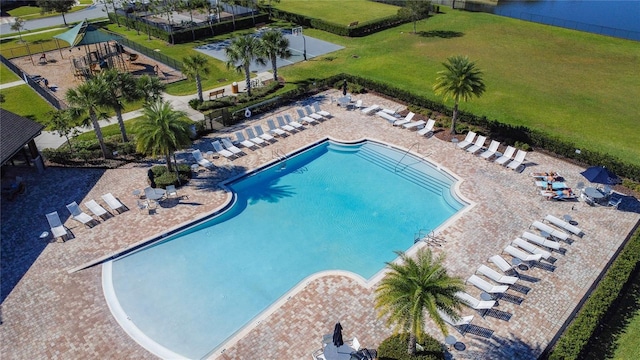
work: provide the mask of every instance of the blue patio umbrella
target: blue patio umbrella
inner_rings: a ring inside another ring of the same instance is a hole
[[[597,183],[609,185],[614,185],[620,183],[621,181],[619,177],[602,166],[593,166],[580,173],[592,183]]]
[[[334,329],[333,338],[333,344],[337,347],[341,347],[344,343],[342,335],[342,327],[340,323],[339,322],[335,325]]]

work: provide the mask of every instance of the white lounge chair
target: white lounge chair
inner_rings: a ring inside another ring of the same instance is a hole
[[[495,155],[495,154],[499,147],[500,143],[496,140],[492,140],[487,150],[479,154],[479,156],[485,159],[488,159]]]
[[[490,309],[496,304],[496,300],[491,300],[487,301],[483,300],[479,300],[469,294],[465,292],[456,292],[455,295],[457,297],[461,300],[468,306],[476,310],[485,310]]]
[[[425,127],[423,126],[427,123],[423,120],[418,120],[420,121],[412,121],[403,125],[402,124],[403,128],[412,130],[414,129],[418,129],[421,127]]]
[[[459,148],[464,149],[469,146],[473,143],[476,136],[476,133],[472,131],[469,131],[466,136],[464,140],[458,143],[457,146]]]
[[[378,105],[372,105],[366,108],[362,109],[361,108],[361,112],[367,115],[370,115],[377,111],[381,107]]]
[[[490,261],[496,265],[499,269],[505,273],[512,273],[514,266],[514,265],[509,264],[502,256],[498,255],[495,255],[488,259]]]
[[[521,166],[523,165],[527,152],[519,149],[513,161],[510,162],[507,166],[507,167],[511,169],[516,170]]]
[[[484,265],[480,265],[480,266],[477,270],[477,272],[498,283],[507,284],[514,284],[518,279],[518,277],[512,276],[506,276],[501,274],[489,267]]]
[[[54,239],[56,238],[60,238],[64,241],[68,237],[68,233],[61,221],[57,212],[58,211],[54,211],[54,212],[46,214],[46,217],[50,227],[51,233]]]
[[[319,103],[317,101],[312,104],[315,111],[315,113],[316,113],[326,118],[332,117],[332,114],[329,112],[321,109]],[[359,106],[360,107],[362,106],[362,102],[363,101],[359,100],[360,105]],[[358,101],[356,104],[357,108],[358,107]]]
[[[543,189],[547,189],[549,184],[551,184],[553,190],[560,190],[569,188],[567,184],[564,182],[558,182],[558,181],[550,183],[546,181],[535,181],[535,185]]]
[[[528,254],[510,245],[506,246],[508,247],[505,247],[504,251],[514,257],[519,259],[524,262],[531,261],[539,261],[543,255],[539,254]]]
[[[467,152],[474,154],[483,148],[486,140],[486,136],[478,136],[478,137],[473,145],[467,148],[466,149]]]
[[[426,124],[424,128],[420,129],[417,133],[422,136],[433,135],[433,129],[435,124],[435,120],[431,119],[429,119]]]
[[[228,157],[228,152],[231,152],[233,156],[238,156],[243,153],[243,150],[242,150],[234,145],[233,144],[228,138],[223,138],[222,141],[222,145],[221,147],[221,143],[220,142],[216,140],[212,142],[215,151],[221,155]],[[224,146],[224,150],[222,147],[223,145]],[[225,152],[226,148],[227,152]],[[225,154],[223,154],[224,151]]]
[[[579,228],[571,224],[552,215],[547,215],[544,220],[545,220],[556,226],[560,227],[562,229],[567,231],[580,237],[584,235],[583,231]]]
[[[201,154],[200,150],[195,150],[191,152],[194,158],[199,165],[204,167],[208,169],[214,168],[214,165],[208,160],[203,158],[202,153]]]
[[[256,130],[256,134],[261,138],[266,141],[270,142],[274,140],[275,140],[274,137],[264,132],[261,126],[259,125],[255,125],[254,128]]]
[[[273,119],[268,119],[267,122],[267,124],[269,128],[269,132],[274,135],[279,136],[286,136],[286,131],[282,129],[277,127],[274,122]]]
[[[441,318],[447,323],[454,327],[462,326],[470,324],[474,317],[473,315],[461,317],[457,320],[453,320],[448,314],[438,309],[437,311]]]
[[[505,165],[508,161],[510,161],[514,154],[516,149],[514,147],[508,146],[504,154],[496,159],[495,160],[496,163],[501,165]]]
[[[539,221],[534,221],[531,226],[535,227],[537,229],[561,240],[565,240],[565,241],[569,239],[569,235],[561,231],[557,230],[546,224]]]
[[[292,126],[298,130],[300,130],[304,129],[304,126],[298,122],[294,121],[289,114],[285,114],[284,116],[286,123]]]
[[[528,252],[533,254],[537,254],[541,255],[541,258],[548,259],[551,257],[551,253],[543,249],[538,247],[533,244],[526,241],[520,238],[517,238],[512,241],[512,244],[517,246],[522,249]]]
[[[188,198],[188,196],[186,195],[181,195],[179,196],[176,188],[175,185],[167,185],[165,189],[166,193],[165,193],[167,198],[168,198],[172,197],[181,199],[184,198]]]
[[[304,107],[304,109],[306,112],[307,116],[308,116],[316,120],[321,121],[325,120],[325,117],[321,114],[319,112],[315,111],[311,108],[312,107],[308,105]],[[327,112],[322,112],[325,113]]]
[[[509,287],[506,285],[493,285],[479,277],[475,275],[471,275],[467,280],[467,282],[475,286],[481,290],[488,293],[503,293],[507,291]]]
[[[257,147],[259,146],[255,143],[249,140],[247,140],[241,131],[237,131],[236,133],[235,131],[235,135],[238,143],[242,144],[245,147],[250,148]]]
[[[71,214],[73,219],[79,222],[88,227],[90,227],[98,221],[96,220],[81,210],[75,201],[65,206]]]
[[[280,128],[290,132],[298,131],[297,129],[290,125],[286,123],[283,117],[282,116],[278,116],[276,117],[279,127],[280,125]]]
[[[110,209],[119,213],[120,213],[126,210],[126,209],[125,205],[118,200],[117,199],[113,194],[109,193],[102,195],[101,197],[105,202]]]
[[[558,242],[551,240],[549,240],[541,236],[530,233],[525,231],[522,236],[522,238],[531,242],[551,249],[558,250],[560,249],[560,246]]]
[[[302,123],[311,124],[316,124],[319,122],[314,118],[306,115],[302,109],[299,108],[295,110],[297,111],[299,117],[298,121]]]
[[[111,214],[94,200],[93,199],[86,202],[85,201],[85,206],[95,215],[104,219],[109,217]]]
[[[398,119],[392,115],[386,112],[381,110],[382,111],[379,111],[375,114],[386,120],[393,125]]]
[[[405,117],[405,118],[397,120],[393,123],[393,126],[399,126],[404,125],[410,122],[415,115],[415,113],[411,112],[409,112]]]
[[[266,141],[259,137],[255,135],[255,134],[251,128],[246,128],[245,131],[250,141],[259,145],[260,145],[270,144],[266,142]]]

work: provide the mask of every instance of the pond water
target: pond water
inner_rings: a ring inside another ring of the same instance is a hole
[[[494,10],[495,14],[535,22],[605,35],[640,41],[640,1],[636,0],[532,0],[528,1],[500,0]]]

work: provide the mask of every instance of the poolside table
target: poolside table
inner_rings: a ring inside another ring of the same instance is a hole
[[[323,354],[326,360],[351,360],[351,353],[357,351],[347,344],[337,347],[332,343],[328,343],[324,348]]]
[[[150,191],[146,192],[146,195],[147,199],[156,201],[164,197],[166,193],[167,192],[163,189],[152,189],[152,191]]]
[[[606,196],[596,188],[592,187],[588,187],[584,189],[584,194],[591,199],[596,202],[598,202]]]

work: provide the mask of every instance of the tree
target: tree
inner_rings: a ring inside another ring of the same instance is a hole
[[[440,71],[433,88],[436,95],[443,96],[445,101],[449,98],[453,98],[454,104],[451,127],[451,134],[455,134],[455,128],[458,111],[459,101],[461,100],[466,101],[470,100],[473,96],[480,97],[484,92],[486,88],[482,77],[483,73],[476,66],[475,62],[471,62],[467,56],[451,56],[447,59],[448,63],[442,63],[446,70]]]
[[[228,60],[226,64],[228,68],[235,68],[238,73],[242,73],[244,71],[247,90],[248,95],[251,96],[250,71],[250,66],[253,60],[254,61],[261,65],[267,64],[262,56],[263,52],[260,40],[250,35],[235,38],[232,42],[225,50],[226,55]]]
[[[90,117],[83,120],[83,125],[88,125],[89,121],[92,124],[104,158],[109,158],[110,156],[106,147],[98,120],[100,104],[100,99],[104,97],[102,88],[99,83],[91,80],[80,85],[76,88],[67,90],[66,97],[69,104],[74,107],[70,111],[74,112],[74,116],[79,116],[87,111]]]
[[[132,102],[143,96],[138,90],[136,81],[131,73],[127,72],[122,73],[115,69],[110,69],[100,73],[100,75],[93,79],[102,89],[100,93],[99,104],[104,107],[112,108],[116,114],[122,136],[123,142],[128,142],[126,131],[122,114],[125,103]]]
[[[407,0],[404,7],[399,10],[399,15],[406,18],[410,19],[413,23],[413,31],[414,35],[417,31],[416,26],[418,20],[428,17],[430,6],[430,1],[424,0]]]
[[[24,27],[25,20],[19,17],[15,17],[14,19],[14,23],[10,27],[12,31],[17,31],[19,35],[20,43],[23,43],[24,41],[21,36],[21,30],[25,28]]]
[[[67,25],[65,14],[71,10],[75,4],[76,0],[37,0],[37,4],[41,9],[41,13],[50,12],[58,12],[62,14],[64,24]]]
[[[189,131],[190,123],[184,119],[186,115],[184,112],[174,110],[169,102],[157,101],[157,102],[146,104],[143,109],[143,117],[136,122],[136,147],[138,152],[153,156],[164,155],[166,160],[168,171],[173,171],[171,160],[171,156],[177,149],[190,144],[191,140],[189,136],[190,130]]]
[[[278,81],[277,70],[277,58],[286,59],[292,56],[289,48],[289,40],[283,36],[282,32],[278,30],[269,30],[263,34],[262,41],[262,46],[266,57],[268,57],[272,65],[274,80]]]
[[[413,356],[416,352],[416,341],[422,340],[425,315],[429,316],[437,325],[441,332],[446,336],[448,332],[444,321],[438,312],[439,310],[445,313],[455,320],[459,319],[458,311],[463,302],[454,293],[464,290],[464,283],[460,278],[449,276],[443,266],[444,254],[434,259],[430,250],[426,248],[420,248],[414,259],[401,252],[396,252],[401,259],[401,263],[387,263],[390,270],[380,283],[376,291],[376,308],[379,312],[380,317],[387,316],[386,325],[393,326],[395,332],[409,332],[408,353]]]
[[[143,99],[145,103],[153,103],[162,100],[162,94],[166,87],[166,85],[160,81],[160,79],[156,76],[143,75],[137,79],[137,90],[139,98]]]
[[[199,101],[203,102],[202,86],[201,81],[201,77],[209,74],[210,70],[207,57],[201,54],[196,54],[183,58],[183,66],[182,70],[183,74],[187,76],[191,80],[195,80],[196,84]]]
[[[74,117],[74,113],[69,110],[57,110],[50,113],[50,117],[46,121],[46,125],[55,132],[57,132],[60,136],[64,136],[66,139],[71,152],[73,152],[73,148],[69,136],[75,133],[78,125],[77,121]]]

